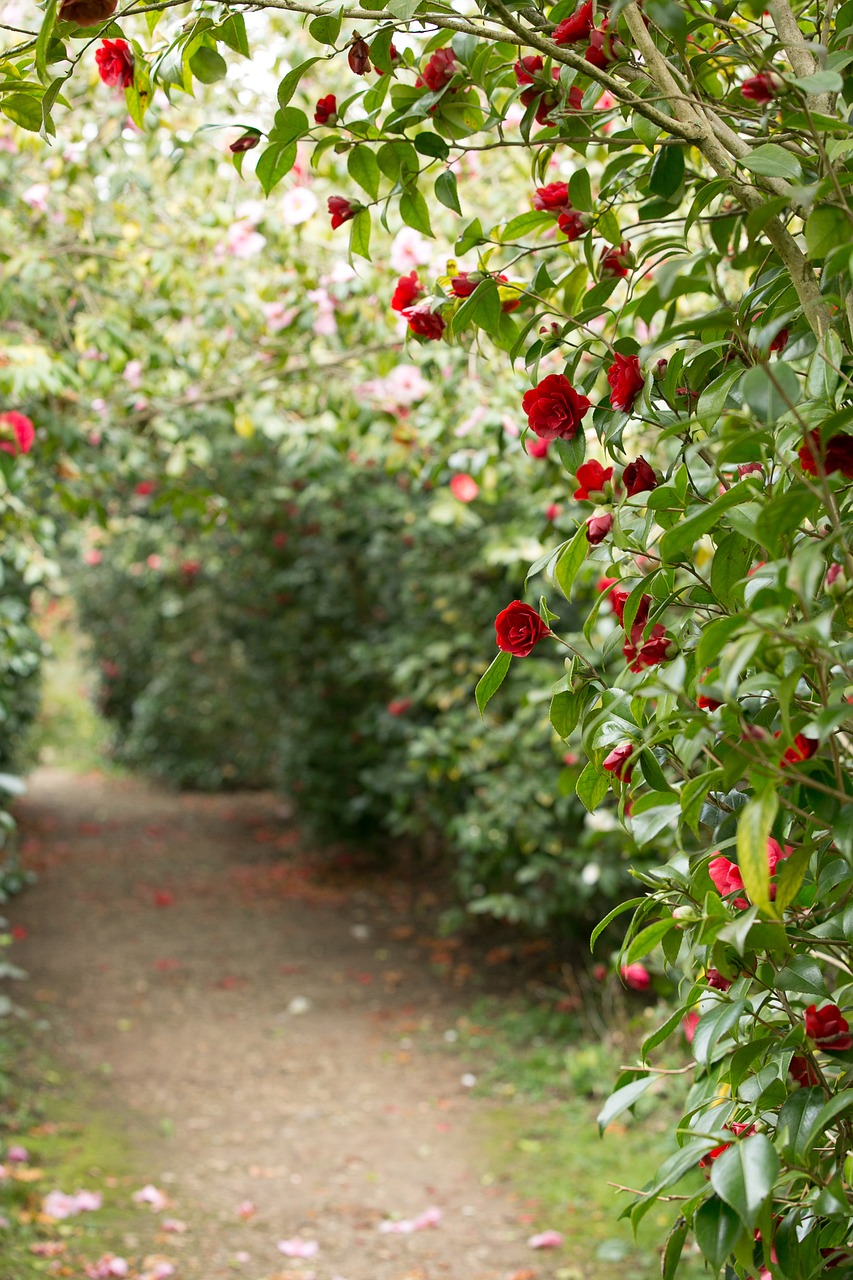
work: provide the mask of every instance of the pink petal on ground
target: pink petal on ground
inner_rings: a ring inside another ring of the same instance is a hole
[[[255,1205],[252,1201],[247,1199],[242,1202],[238,1207],[238,1215],[243,1219],[247,1220],[251,1218],[256,1214],[257,1210]]]
[[[6,1159],[11,1163],[27,1163],[29,1160],[29,1153],[25,1147],[17,1145],[13,1145],[8,1148]]]
[[[528,1240],[528,1246],[535,1249],[550,1248],[556,1248],[561,1246],[564,1241],[563,1235],[557,1231],[553,1230],[548,1230],[532,1236]]]
[[[184,1233],[187,1229],[186,1223],[180,1220],[172,1218],[163,1218],[160,1225],[163,1231],[171,1233],[180,1234]]]
[[[288,1240],[282,1240],[277,1243],[278,1250],[285,1256],[299,1258],[309,1258],[315,1256],[319,1251],[319,1246],[317,1242],[312,1240],[306,1240],[296,1237]]]
[[[416,1230],[419,1230],[438,1226],[442,1217],[442,1212],[437,1206],[432,1206],[419,1215],[414,1221]]]
[[[149,1205],[154,1212],[160,1212],[167,1207],[169,1202],[167,1196],[152,1184],[148,1184],[133,1194],[132,1198],[135,1203],[140,1205],[145,1204]]]
[[[78,1190],[74,1196],[77,1208],[77,1212],[92,1211],[98,1211],[102,1206],[103,1198],[101,1193],[84,1190]]]
[[[437,1226],[441,1220],[441,1210],[434,1206],[426,1210],[415,1218],[406,1220],[386,1220],[378,1224],[378,1230],[385,1234],[408,1234],[431,1227]]]
[[[86,1277],[90,1280],[112,1280],[117,1277],[121,1280],[129,1275],[129,1263],[123,1258],[109,1253],[101,1257],[98,1262],[88,1265],[85,1270]]]

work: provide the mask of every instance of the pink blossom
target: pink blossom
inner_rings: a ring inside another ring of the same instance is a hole
[[[261,253],[266,244],[266,238],[257,231],[250,220],[242,219],[232,223],[228,228],[226,234],[225,250],[233,256],[243,260],[249,259]]]
[[[247,1199],[240,1203],[237,1211],[240,1218],[247,1220],[252,1218],[257,1212],[255,1204],[252,1201]]]
[[[35,183],[22,193],[21,198],[27,205],[37,212],[47,213],[47,203],[50,190],[48,183]]]
[[[167,1260],[163,1258],[145,1259],[146,1270],[140,1273],[139,1280],[167,1280],[175,1274],[175,1267]]]
[[[307,292],[307,299],[317,306],[317,316],[312,326],[315,333],[319,336],[333,336],[337,330],[335,315],[335,302],[325,288],[321,287]]]
[[[300,225],[308,221],[316,212],[319,206],[317,198],[306,186],[296,186],[285,193],[281,205],[282,218],[285,223],[292,226]]]
[[[29,1160],[29,1153],[25,1147],[18,1145],[13,1145],[8,1148],[6,1159],[12,1164],[20,1163],[27,1163]]]
[[[160,1225],[162,1230],[167,1233],[182,1234],[187,1231],[187,1226],[184,1221],[168,1217],[162,1219]]]
[[[459,473],[452,477],[450,484],[451,491],[456,499],[463,503],[468,503],[476,499],[480,491],[479,485],[469,474]]]
[[[138,359],[133,359],[126,364],[122,375],[124,380],[132,389],[136,390],[141,386],[142,378],[142,362]]]
[[[267,303],[263,303],[261,309],[265,318],[266,328],[271,332],[278,332],[287,327],[295,320],[299,313],[299,307],[286,307],[280,300]]]
[[[79,1191],[72,1195],[58,1190],[53,1190],[44,1197],[42,1204],[43,1212],[48,1216],[56,1220],[63,1220],[85,1211],[94,1211],[100,1209],[102,1204],[102,1195],[96,1192]]]
[[[319,1244],[313,1240],[304,1240],[298,1237],[287,1240],[280,1240],[277,1244],[278,1249],[285,1257],[302,1258],[310,1258],[316,1256],[319,1251]]]
[[[626,986],[633,990],[640,991],[644,991],[649,988],[651,979],[648,971],[641,963],[635,963],[621,967],[621,976]]]
[[[122,1278],[129,1274],[129,1265],[126,1259],[112,1254],[105,1254],[96,1263],[88,1265],[85,1269],[85,1274],[88,1280],[111,1280],[115,1277]]]
[[[413,1219],[393,1220],[386,1220],[379,1223],[378,1230],[384,1234],[408,1234],[429,1228],[438,1226],[442,1217],[442,1212],[438,1207],[432,1206]]]
[[[560,1232],[553,1230],[547,1230],[530,1237],[527,1242],[529,1247],[535,1249],[539,1249],[558,1248],[564,1243],[564,1237]]]
[[[389,257],[390,265],[393,271],[399,275],[408,274],[412,269],[429,262],[432,254],[432,249],[425,237],[420,232],[408,227],[404,227],[397,234],[392,242]]]
[[[160,1212],[168,1206],[168,1197],[152,1184],[146,1184],[143,1188],[133,1193],[132,1198],[137,1205],[148,1205],[155,1212]]]
[[[83,556],[83,560],[86,565],[92,566],[96,566],[102,562],[102,554],[99,550],[92,548],[86,551]]]

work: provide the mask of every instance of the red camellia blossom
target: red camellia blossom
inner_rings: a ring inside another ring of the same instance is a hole
[[[464,503],[468,503],[474,500],[479,495],[480,489],[476,481],[469,475],[465,473],[458,473],[452,477],[449,487],[455,498]]]
[[[588,0],[581,4],[574,14],[560,22],[554,30],[551,37],[556,44],[563,45],[578,43],[587,39],[592,31],[594,25],[592,0]]]
[[[713,711],[719,708],[722,704],[718,701],[704,694],[697,692],[697,706],[701,709],[705,709]],[[707,668],[705,673],[706,675],[710,672],[711,668]]]
[[[710,878],[722,897],[727,897],[733,893],[745,892],[745,887],[738,865],[719,854],[710,862],[708,867]],[[793,851],[793,846],[781,847],[776,840],[771,837],[767,843],[767,859],[769,875],[774,876],[780,861],[790,856]],[[732,904],[741,911],[750,906],[746,897],[737,897]],[[770,899],[775,898],[775,885],[770,885]]]
[[[402,313],[405,317],[412,332],[431,341],[440,339],[447,325],[441,315],[431,310],[428,304],[423,304],[418,306],[405,309]]]
[[[518,657],[525,657],[529,655],[540,640],[551,633],[550,629],[537,612],[529,605],[517,600],[512,602],[496,616],[495,623],[497,645],[503,651]]]
[[[371,65],[369,55],[369,48],[365,40],[359,36],[354,36],[348,51],[348,62],[351,69],[356,75],[365,75],[371,71]]]
[[[732,984],[731,980],[724,977],[716,968],[711,967],[707,970],[706,979],[709,985],[714,989],[724,992],[728,991]]]
[[[798,454],[803,470],[816,477],[819,473],[817,459],[822,453],[823,469],[826,475],[839,470],[847,478],[853,478],[853,436],[846,433],[833,435],[821,450],[820,432],[816,430],[809,433],[799,450]]]
[[[317,100],[315,108],[314,117],[315,122],[320,125],[325,125],[336,120],[337,110],[336,96],[333,94],[329,94]]]
[[[0,439],[0,450],[12,455],[29,453],[35,441],[35,428],[29,417],[17,411],[12,410],[0,414],[0,436],[7,436],[11,434],[12,440]]]
[[[607,371],[607,379],[611,388],[610,403],[613,408],[625,412],[630,412],[638,396],[643,388],[645,379],[637,355],[625,356],[616,352],[614,362]]]
[[[609,592],[608,600],[620,624],[624,627],[624,609],[631,592],[630,588],[618,585]],[[651,605],[651,596],[644,594],[640,600],[632,627],[632,633],[637,631],[640,636],[647,622]]]
[[[61,0],[57,16],[59,20],[74,22],[78,25],[85,27],[97,25],[111,17],[117,8],[118,0]]]
[[[800,1055],[794,1055],[789,1065],[789,1074],[796,1083],[802,1087],[809,1087],[819,1084],[819,1077],[817,1071],[807,1057]]]
[[[412,706],[412,699],[405,698],[393,700],[388,703],[386,709],[390,715],[397,717],[404,715]]]
[[[390,303],[391,309],[400,312],[413,306],[423,295],[423,289],[415,269],[410,274],[399,278]]]
[[[528,55],[516,61],[514,65],[514,71],[517,83],[521,85],[529,85],[534,83],[535,77],[543,69],[544,61],[542,57],[537,55]]]
[[[827,1052],[844,1052],[853,1048],[853,1038],[849,1033],[849,1024],[835,1004],[828,1004],[819,1009],[813,1004],[807,1008],[804,1015],[806,1034],[808,1038],[814,1041],[817,1047]]]
[[[623,649],[623,654],[628,662],[630,670],[636,673],[669,660],[672,643],[666,635],[665,627],[661,624],[655,624],[648,639],[643,640],[644,623],[639,625],[635,622],[632,628],[630,639],[626,639]]]
[[[726,1142],[714,1148],[699,1160],[700,1168],[709,1168],[718,1157],[733,1144]],[[751,1124],[733,1122],[722,1127],[736,1136],[751,1136],[755,1131],[755,1126]]]
[[[784,81],[774,73],[770,72],[758,74],[744,81],[741,86],[741,92],[744,97],[761,105],[765,105],[774,99],[784,88]]]
[[[108,86],[126,88],[133,84],[133,56],[127,42],[121,39],[110,40],[104,39],[95,54],[95,59],[101,80]]]
[[[737,470],[739,479],[744,479],[747,475],[754,474],[763,475],[763,468],[761,464],[756,462],[738,464]]]
[[[156,482],[149,480],[144,480],[137,483],[134,489],[134,493],[138,496],[146,497],[151,495],[156,490]]]
[[[558,230],[567,236],[568,242],[573,242],[583,237],[589,231],[592,224],[589,216],[569,208],[558,214]]]
[[[655,471],[641,454],[636,460],[626,465],[622,475],[622,482],[629,497],[643,492],[650,491],[656,488],[658,483]]]
[[[525,449],[529,456],[539,459],[544,458],[548,455],[550,441],[535,437],[529,438],[525,441]]]
[[[531,202],[534,210],[554,212],[560,212],[570,207],[568,184],[560,180],[535,189]]]
[[[459,66],[455,53],[451,48],[441,48],[431,55],[416,83],[416,87],[428,87],[432,92],[437,92],[445,87],[453,77]]]
[[[599,69],[605,69],[624,54],[625,46],[618,36],[609,32],[607,19],[601,27],[592,31],[589,36],[589,45],[584,55],[586,61]]]
[[[603,250],[599,262],[599,275],[603,278],[626,278],[634,264],[634,257],[631,251],[631,242],[625,240],[618,248],[613,247]]]
[[[522,401],[522,408],[527,415],[530,428],[543,439],[550,440],[558,438],[571,439],[578,433],[583,418],[589,409],[591,402],[573,388],[568,378],[561,374],[553,374],[548,376],[525,394]]]
[[[341,196],[330,196],[327,201],[328,212],[331,216],[331,229],[336,229],[355,217],[361,206]]]
[[[574,492],[575,499],[598,501],[602,499],[605,484],[610,481],[613,474],[613,467],[605,468],[596,460],[591,460],[582,464],[577,470],[576,477],[580,487]]]
[[[631,989],[637,991],[646,991],[649,987],[652,980],[648,971],[641,963],[635,963],[621,967],[620,971],[624,984]]]
[[[781,328],[771,343],[769,349],[772,352],[781,352],[786,347],[789,340],[790,334],[788,328]]]
[[[784,769],[788,765],[796,765],[814,756],[818,749],[819,744],[817,739],[808,737],[803,734],[797,734],[794,740],[794,744],[785,751],[780,762],[780,768]],[[777,738],[781,735],[777,733],[773,736]]]
[[[487,276],[479,272],[469,272],[465,271],[451,278],[451,290],[454,296],[460,298],[467,298],[474,292],[477,287]],[[502,301],[501,308],[503,312],[509,312],[517,309],[521,301],[519,296]],[[492,277],[498,284],[508,284],[508,278],[503,274],[496,274]]]
[[[620,781],[626,784],[630,783],[634,763],[629,763],[629,759],[635,750],[635,744],[631,742],[625,742],[612,750],[602,763],[602,768],[606,771],[611,773]]]
[[[259,144],[261,136],[257,131],[247,131],[229,145],[229,149],[232,153],[237,154],[244,153],[254,148]]]
[[[601,543],[611,530],[613,522],[613,518],[612,514],[608,513],[603,515],[591,517],[586,523],[586,537],[590,545],[597,545]]]

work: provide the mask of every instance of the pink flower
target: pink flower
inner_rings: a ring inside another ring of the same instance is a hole
[[[12,410],[0,414],[0,436],[13,435],[13,441],[5,440],[0,440],[0,450],[12,455],[29,453],[35,441],[35,429],[30,418],[20,412]]]
[[[101,563],[102,559],[102,553],[98,550],[93,548],[86,551],[83,556],[84,563],[90,566],[95,566]]]
[[[88,1280],[111,1280],[128,1276],[129,1272],[129,1265],[126,1259],[110,1253],[102,1256],[96,1263],[88,1265],[85,1270],[85,1274]]]
[[[450,489],[456,499],[463,503],[470,503],[477,497],[480,491],[479,486],[469,474],[460,473],[453,476],[450,482]]]
[[[29,1153],[26,1148],[20,1145],[13,1145],[8,1148],[6,1158],[11,1164],[26,1163],[29,1161]]]
[[[442,1216],[441,1210],[434,1206],[429,1208],[413,1219],[395,1220],[386,1220],[379,1223],[378,1230],[384,1234],[410,1234],[414,1232],[439,1226]]]
[[[626,784],[630,783],[634,763],[629,763],[629,758],[636,750],[634,742],[626,742],[613,749],[603,761],[602,768],[606,771],[611,773],[620,781]]]
[[[649,988],[651,980],[648,970],[641,963],[635,963],[621,967],[620,971],[624,983],[631,989],[637,991],[644,991]]]
[[[169,1205],[168,1197],[161,1191],[151,1184],[147,1184],[133,1194],[132,1199],[138,1205],[148,1205],[154,1213],[159,1213]]]
[[[304,1240],[298,1237],[280,1241],[276,1244],[278,1249],[285,1257],[300,1258],[310,1258],[316,1256],[319,1251],[319,1246],[317,1242],[312,1240]]]
[[[564,1242],[564,1238],[562,1234],[555,1230],[547,1230],[530,1237],[527,1242],[529,1247],[535,1249],[547,1249],[560,1247]]]
[[[683,1033],[688,1044],[692,1044],[694,1039],[695,1029],[698,1024],[700,1016],[697,1012],[693,1011],[685,1015],[682,1021],[682,1027]]]

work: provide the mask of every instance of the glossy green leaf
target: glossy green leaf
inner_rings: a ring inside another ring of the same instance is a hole
[[[486,706],[490,700],[499,689],[511,665],[512,657],[510,653],[500,650],[485,673],[478,682],[475,691],[475,697],[478,709],[482,717]]]
[[[711,1172],[711,1183],[718,1196],[735,1211],[746,1228],[751,1231],[755,1228],[760,1213],[769,1200],[780,1169],[779,1157],[765,1133],[758,1133],[735,1142],[714,1161]]]
[[[775,789],[768,788],[748,802],[740,812],[737,825],[737,861],[747,894],[754,905],[766,911],[770,905],[770,879],[768,857],[768,842],[779,805],[778,795]]]

